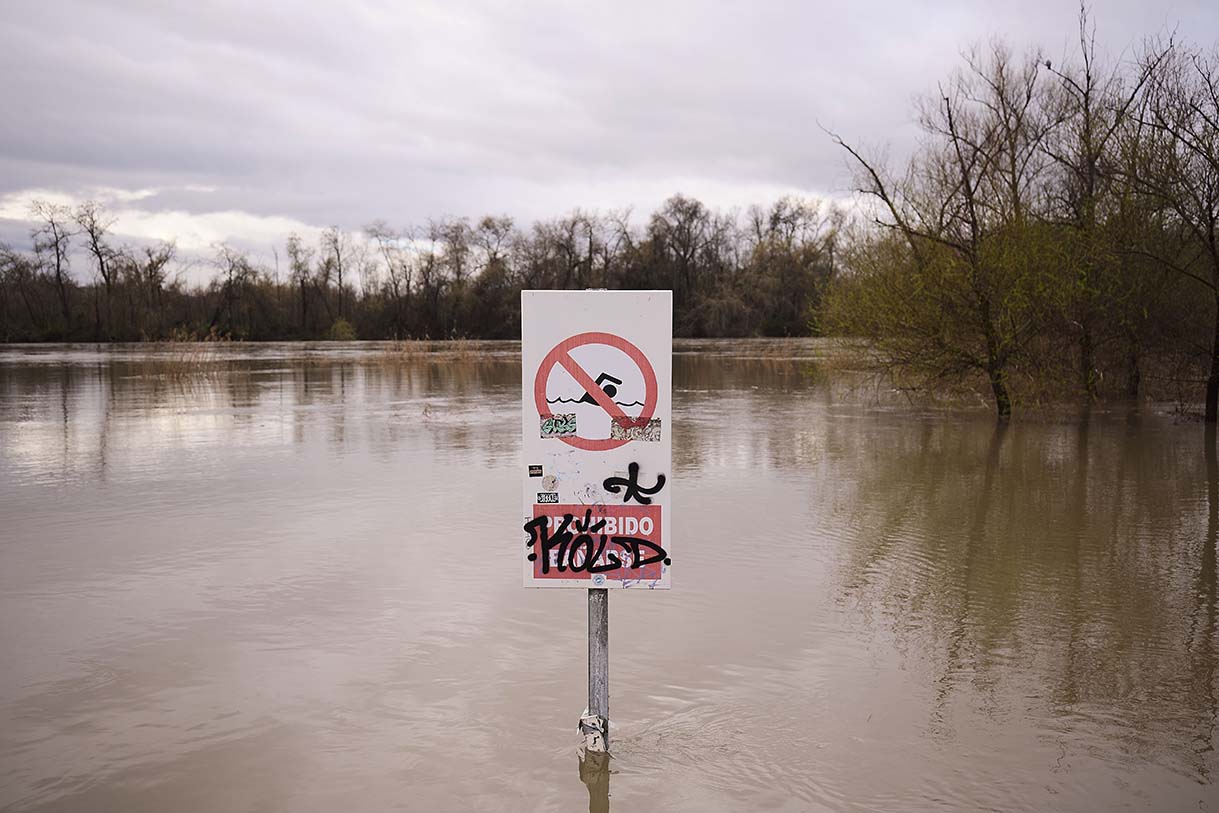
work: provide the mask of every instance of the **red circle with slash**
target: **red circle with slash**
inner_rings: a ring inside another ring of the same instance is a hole
[[[540,419],[553,418],[553,413],[546,401],[546,384],[555,364],[562,366],[613,420],[636,425],[645,425],[655,412],[658,399],[658,385],[654,369],[642,351],[630,342],[616,335],[602,332],[588,332],[575,335],[559,343],[542,360],[535,378],[534,395]],[[641,371],[645,384],[644,404],[637,419],[629,416],[593,380],[570,355],[571,350],[589,344],[607,345],[621,351],[633,360]],[[559,439],[574,447],[588,451],[605,451],[627,444],[631,439],[596,439],[562,435]]]

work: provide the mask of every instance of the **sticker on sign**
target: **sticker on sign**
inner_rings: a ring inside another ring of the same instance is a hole
[[[539,461],[559,489],[543,494],[524,477],[524,500],[522,561],[525,586],[548,587],[669,588],[673,561],[671,495],[671,365],[672,299],[669,291],[526,291],[522,293],[522,452],[524,460]]]

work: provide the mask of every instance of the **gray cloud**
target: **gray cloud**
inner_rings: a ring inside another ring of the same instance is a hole
[[[34,188],[82,195],[95,186],[158,192],[129,206],[184,214],[245,213],[265,227],[285,222],[355,228],[379,216],[401,225],[443,214],[509,213],[523,220],[560,214],[574,207],[651,207],[676,190],[696,194],[719,206],[743,205],[785,193],[837,194],[849,187],[845,163],[818,125],[901,154],[914,142],[912,101],[958,64],[961,48],[997,33],[1020,49],[1039,43],[1053,59],[1069,54],[1075,35],[1075,9],[1070,2],[917,4],[888,1],[867,4],[636,2],[588,5],[559,2],[404,3],[72,2],[10,0],[0,7],[0,199]],[[1094,7],[1101,43],[1117,59],[1148,35],[1178,27],[1186,37],[1208,45],[1219,37],[1219,17],[1208,2],[1110,2]],[[11,220],[0,223],[0,237],[26,228]]]

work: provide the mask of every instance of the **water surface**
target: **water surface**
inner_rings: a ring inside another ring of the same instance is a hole
[[[584,593],[519,587],[519,350],[514,344],[464,345],[446,352],[387,353],[384,345],[229,345],[202,353],[170,347],[0,347],[0,808],[16,810],[579,810],[591,803],[578,772],[575,725],[586,698]],[[1217,674],[1216,536],[1219,531],[1219,466],[1201,428],[1150,408],[1027,418],[998,430],[987,412],[912,408],[871,387],[847,386],[818,342],[679,342],[674,362],[674,590],[611,596],[613,763],[608,802],[613,810],[1215,809]]]

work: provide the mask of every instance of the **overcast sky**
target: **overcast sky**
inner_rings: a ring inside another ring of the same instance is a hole
[[[120,218],[115,228],[125,239],[175,237],[190,251],[224,239],[267,251],[287,234],[333,224],[354,229],[378,217],[400,227],[442,215],[510,214],[523,223],[582,207],[601,210],[632,205],[641,214],[678,191],[720,208],[769,202],[785,193],[838,197],[850,186],[845,162],[818,125],[899,155],[913,143],[912,102],[958,65],[962,48],[996,34],[1018,49],[1038,44],[1055,60],[1072,52],[1077,10],[1071,2],[915,3],[904,0],[865,2],[528,2],[227,2],[0,0],[0,239],[25,243],[28,200],[102,198]],[[1219,9],[1209,2],[1122,0],[1094,4],[1099,40],[1112,59],[1132,52],[1144,36],[1176,28],[1185,38],[1207,46],[1219,40]]]

